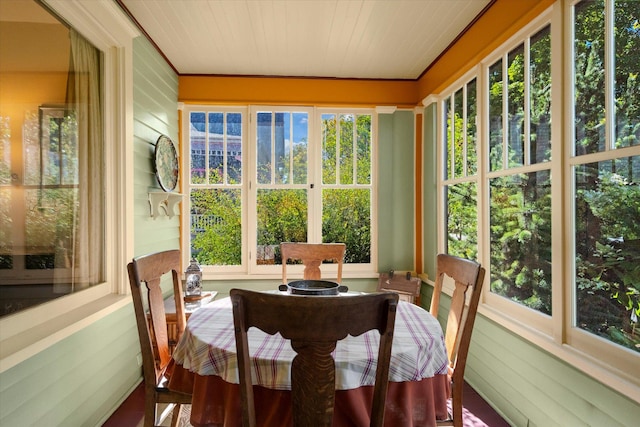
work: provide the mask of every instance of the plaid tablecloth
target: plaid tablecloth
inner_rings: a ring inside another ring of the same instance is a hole
[[[231,301],[228,297],[206,305],[191,315],[184,334],[173,354],[174,361],[193,373],[204,376],[215,375],[230,383],[239,383]],[[393,382],[415,381],[447,373],[447,358],[442,329],[436,319],[423,309],[413,304],[400,301],[396,317],[389,380]],[[290,367],[295,354],[289,342],[277,334],[272,336],[254,328],[249,331],[249,345],[253,363],[254,384],[277,390],[291,390]],[[336,390],[347,390],[374,384],[376,361],[379,337],[375,330],[357,337],[349,337],[338,342],[334,355],[336,363]]]

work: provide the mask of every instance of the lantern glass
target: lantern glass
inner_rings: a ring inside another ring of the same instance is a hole
[[[185,292],[185,297],[200,297],[202,292],[202,270],[196,259],[194,257],[185,272],[186,279]]]

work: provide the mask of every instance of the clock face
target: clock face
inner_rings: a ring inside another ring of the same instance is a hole
[[[176,149],[173,143],[169,137],[163,135],[158,138],[155,149],[155,160],[156,176],[160,185],[164,191],[171,192],[176,188],[178,182],[179,170],[179,163]]]

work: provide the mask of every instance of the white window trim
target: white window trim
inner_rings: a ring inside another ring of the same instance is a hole
[[[105,114],[105,140],[110,144],[106,152],[106,175],[112,178],[106,181],[105,214],[105,282],[78,293],[59,298],[0,319],[0,373],[9,369],[130,303],[125,265],[133,257],[133,188],[129,183],[133,182],[133,39],[141,34],[122,12],[114,1],[108,0],[79,1],[47,0],[47,4],[63,19],[82,34],[102,52],[104,60]]]
[[[564,182],[552,188],[552,253],[556,254],[553,262],[552,316],[547,316],[490,292],[488,288],[489,274],[485,278],[485,285],[478,312],[482,315],[613,389],[635,401],[640,403],[640,379],[637,374],[639,354],[572,326],[573,299],[572,278],[573,253],[571,243],[574,238],[572,231],[572,199],[571,194],[572,166],[611,157],[609,152],[597,153],[577,159],[572,157],[572,144],[558,142],[572,141],[572,126],[562,126],[573,121],[569,106],[573,104],[572,72],[570,63],[565,63],[564,56],[571,57],[571,16],[570,9],[575,2],[566,0],[549,8],[487,57],[471,71],[453,84],[432,102],[437,102],[438,159],[442,159],[443,142],[442,101],[471,77],[474,72],[478,75],[478,95],[479,109],[478,137],[482,152],[478,159],[479,189],[478,224],[484,224],[489,214],[488,189],[488,175],[493,176],[501,172],[487,173],[487,155],[486,129],[488,106],[486,95],[488,88],[487,70],[489,66],[528,37],[550,22],[552,37],[552,100],[552,135],[555,135],[552,155],[551,174]],[[479,263],[489,266],[489,229],[482,226],[478,242],[486,242],[479,249]],[[444,222],[442,164],[438,161],[438,224]],[[616,149],[617,156],[639,155],[640,146]],[[438,247],[441,252],[445,246],[442,230],[438,230]],[[443,291],[451,296],[453,287],[444,285]],[[526,171],[538,169],[535,164]]]
[[[185,192],[183,206],[183,215],[181,215],[181,229],[186,231],[181,234],[181,246],[186,249],[183,252],[183,265],[189,265],[191,244],[190,237],[190,193],[191,185],[190,120],[190,112],[202,112],[206,114],[210,112],[231,113],[241,113],[243,118],[242,129],[242,161],[243,165],[241,185],[232,188],[239,188],[242,192],[242,224],[247,224],[248,208],[247,204],[248,180],[248,153],[249,111],[248,107],[228,106],[217,106],[197,104],[189,104],[179,103],[179,109],[182,113],[182,127],[181,131],[183,144],[181,156],[182,162],[181,169]],[[242,238],[241,265],[235,266],[202,266],[204,279],[235,279],[247,277],[247,244],[248,234],[247,227],[242,226]]]
[[[378,149],[378,116],[376,110],[371,108],[327,107],[308,107],[281,105],[260,105],[234,106],[191,104],[180,103],[179,108],[182,112],[182,138],[183,142],[182,163],[183,182],[187,183],[185,188],[189,188],[190,176],[190,165],[189,116],[190,112],[242,112],[244,121],[243,172],[243,225],[243,235],[242,266],[203,266],[203,280],[265,280],[280,279],[282,275],[282,265],[256,265],[253,259],[256,255],[249,249],[256,246],[257,221],[255,216],[256,190],[254,171],[256,167],[255,149],[256,131],[254,123],[256,113],[261,111],[286,112],[305,112],[309,114],[309,137],[310,145],[308,151],[309,158],[321,158],[320,129],[317,122],[323,113],[350,114],[371,114],[372,150],[372,170],[373,182],[372,186],[371,251],[371,264],[343,264],[343,278],[368,278],[377,277],[377,215],[375,215],[377,203],[377,170],[376,161]],[[190,224],[189,214],[190,210],[189,191],[185,190],[184,213],[181,225],[183,230],[189,230]],[[318,183],[321,179],[321,168],[310,162],[309,171],[309,183]],[[321,225],[310,225],[309,241],[320,241]],[[337,275],[337,264],[322,264],[323,275]],[[288,272],[291,277],[302,277],[303,266],[293,265],[288,268]],[[182,233],[182,244],[184,248],[190,248],[190,233]],[[321,217],[319,205],[309,207],[319,222]],[[189,263],[190,250],[185,250],[183,256],[185,265]],[[320,189],[320,185],[314,187]]]
[[[601,369],[595,371],[594,375],[600,375],[602,381],[608,384],[611,372],[621,379],[621,384],[614,383],[615,388],[630,389],[625,393],[636,402],[640,402],[640,378],[637,374],[640,358],[638,353],[621,347],[607,340],[574,326],[575,312],[575,292],[573,272],[575,271],[575,235],[573,231],[575,227],[575,219],[574,166],[632,156],[640,156],[640,146],[635,146],[612,149],[613,126],[607,126],[605,138],[608,144],[605,151],[578,156],[574,154],[575,126],[568,126],[563,130],[564,148],[563,192],[568,196],[563,201],[566,223],[564,239],[567,243],[564,263],[567,267],[563,282],[571,284],[564,294],[564,321],[562,335],[566,344],[574,355],[581,359],[576,363],[582,363],[590,369],[593,364]],[[605,67],[607,76],[605,85],[606,119],[607,123],[614,123],[613,117],[614,105],[613,88],[615,56],[612,33],[613,27],[611,20],[613,3],[609,1],[605,5],[608,14],[605,26],[605,38],[607,46],[605,54]],[[574,85],[573,64],[570,59],[566,65],[565,74],[564,100],[565,104],[563,122],[572,123],[575,116],[574,109],[575,90]],[[573,1],[564,3],[564,47],[567,58],[574,58],[573,29],[573,7],[577,2]]]

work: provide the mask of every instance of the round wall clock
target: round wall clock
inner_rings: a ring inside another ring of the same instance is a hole
[[[176,149],[171,139],[165,135],[161,135],[158,139],[155,148],[155,159],[156,177],[162,189],[167,192],[173,191],[177,185],[179,173],[179,163]]]

